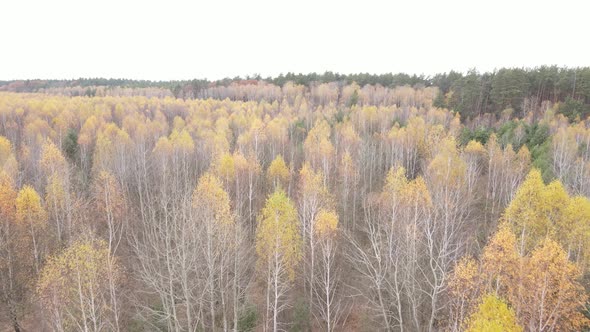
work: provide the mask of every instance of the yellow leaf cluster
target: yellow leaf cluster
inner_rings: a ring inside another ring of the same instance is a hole
[[[578,266],[568,260],[567,254],[559,244],[549,238],[545,238],[527,255],[521,255],[517,250],[518,243],[516,237],[507,224],[501,224],[500,228],[487,245],[482,256],[482,277],[487,280],[489,288],[507,299],[516,310],[519,321],[526,326],[554,326],[559,330],[569,331],[578,330],[590,322],[580,312],[587,300],[587,296],[580,282],[582,274]]]
[[[68,164],[60,149],[50,140],[45,140],[47,141],[43,144],[41,158],[39,162],[42,169],[45,173],[47,177],[57,173],[63,173],[67,170]]]
[[[444,139],[440,144],[439,152],[435,156],[430,163],[428,167],[428,171],[429,177],[434,185],[440,188],[448,186],[452,188],[459,188],[463,183],[465,179],[465,175],[467,166],[464,160],[460,158],[456,145],[455,139],[451,136]]]
[[[429,208],[432,203],[430,193],[423,178],[420,176],[413,180],[408,180],[405,173],[407,171],[402,167],[392,167],[388,173],[385,180],[385,184],[381,196],[382,203],[385,207],[393,205],[397,206],[401,205],[406,207],[413,206],[419,206],[422,208]]]
[[[473,313],[469,319],[467,325],[466,332],[520,332],[524,330],[517,322],[514,310],[508,307],[508,305],[494,294],[488,294],[483,296],[476,312]]]
[[[17,195],[16,191],[14,188],[13,180],[4,172],[0,170],[0,218],[4,222],[13,221],[16,215],[16,211],[15,202]]]
[[[6,162],[9,158],[12,153],[12,145],[10,141],[5,137],[4,136],[0,136],[0,167],[2,167]]]
[[[45,308],[50,309],[52,313],[59,314],[63,326],[70,327],[80,326],[84,323],[83,319],[90,311],[99,322],[110,309],[108,299],[111,294],[111,285],[117,285],[121,282],[122,271],[116,258],[110,256],[107,244],[102,240],[81,240],[73,243],[60,254],[49,259],[42,270],[37,285],[37,293]]]
[[[37,192],[31,187],[27,185],[20,190],[16,199],[16,211],[17,221],[20,223],[30,223],[34,225],[42,226],[45,225],[47,216],[46,212],[41,204],[41,199]]]
[[[328,211],[322,209],[316,217],[316,221],[314,224],[315,230],[314,228],[315,233],[321,237],[328,237],[334,235],[338,227],[338,214],[334,211]]]
[[[293,204],[282,189],[278,189],[267,199],[265,205],[260,214],[256,234],[256,250],[258,257],[259,266],[264,269],[269,261],[277,259],[284,265],[290,279],[293,280],[295,276],[295,270],[302,257],[302,239],[299,232],[297,212]]]
[[[521,249],[527,252],[533,248],[543,239],[548,236],[558,241],[574,257],[579,261],[587,258],[586,252],[590,246],[590,201],[584,197],[570,197],[561,183],[556,180],[547,185],[544,184],[539,170],[533,168],[519,188],[514,198],[506,210],[503,218],[508,221],[516,234],[520,237]]]
[[[193,207],[202,213],[205,212],[210,212],[209,216],[213,219],[212,221],[221,225],[231,225],[234,223],[234,219],[231,210],[229,197],[223,188],[221,181],[215,176],[210,173],[206,173],[200,177],[200,178],[193,194]]]
[[[290,179],[290,171],[281,155],[277,155],[277,156],[271,163],[267,170],[267,177],[268,181],[276,186],[280,185],[284,187],[286,186]]]

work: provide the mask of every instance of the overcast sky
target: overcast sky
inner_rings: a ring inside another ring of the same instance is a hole
[[[217,0],[203,1],[51,0],[2,0],[0,4],[0,80],[17,79],[98,77],[161,80],[203,78],[214,79],[259,73],[264,77],[289,72],[323,72],[327,70],[343,73],[367,72],[372,73],[399,72],[426,74],[456,70],[463,71],[475,67],[481,71],[488,71],[501,67],[532,67],[540,65],[590,66],[590,9],[585,0],[535,1],[441,1],[344,1]]]

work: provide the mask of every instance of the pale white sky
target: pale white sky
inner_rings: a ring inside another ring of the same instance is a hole
[[[213,0],[209,1],[187,0],[146,1],[112,0],[0,0],[0,79],[64,78],[97,77],[161,80],[203,78],[214,79],[259,73],[264,77],[289,72],[323,72],[327,70],[344,73],[368,72],[372,73],[399,72],[432,74],[452,70],[464,71],[473,67],[485,72],[500,67],[532,67],[544,64],[575,66],[590,66],[590,43],[589,6],[585,0],[533,1],[512,0],[480,1],[376,1],[372,0],[348,1]]]

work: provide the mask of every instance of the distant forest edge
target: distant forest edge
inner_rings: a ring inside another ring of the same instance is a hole
[[[436,87],[438,91],[432,106],[451,109],[461,114],[463,119],[471,119],[486,114],[498,116],[521,116],[542,106],[543,102],[560,103],[557,110],[572,120],[579,118],[583,119],[590,115],[590,67],[571,68],[552,66],[542,66],[534,68],[504,68],[491,72],[481,73],[474,69],[465,74],[453,71],[432,76],[387,73],[378,75],[365,73],[355,74],[340,74],[331,72],[302,74],[289,73],[275,77],[263,78],[259,75],[229,78],[216,81],[201,79],[178,81],[159,81],[97,78],[68,80],[32,80],[0,81],[0,91],[23,92],[35,92],[73,96],[140,95],[151,97],[171,97],[187,99],[204,98],[239,100],[244,101],[253,100],[280,101],[284,96],[286,88],[303,87],[307,93],[321,97],[317,99],[319,104],[332,104],[349,106],[363,102],[358,98],[366,91],[365,87],[392,89],[397,87],[410,86],[414,88]],[[353,89],[353,94],[342,93],[346,87]]]

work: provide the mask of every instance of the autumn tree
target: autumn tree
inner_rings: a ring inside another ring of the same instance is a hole
[[[472,208],[473,198],[469,191],[469,187],[467,171],[467,164],[461,159],[453,137],[447,137],[440,142],[439,151],[429,163],[427,172],[428,180],[428,187],[431,194],[434,208],[434,215],[425,221],[422,231],[428,254],[425,270],[430,284],[425,290],[430,302],[426,309],[430,316],[428,325],[432,327],[439,312],[443,307],[441,299],[448,278],[455,263],[461,256],[466,243],[470,240],[466,234],[467,223],[470,219]]]
[[[484,275],[488,278],[487,282],[495,292],[500,292],[506,295],[512,300],[520,297],[522,293],[521,282],[521,258],[517,250],[517,238],[511,230],[509,225],[504,223],[499,226],[498,230],[489,241],[484,249],[481,259]]]
[[[330,126],[326,121],[322,120],[316,123],[314,127],[310,130],[304,143],[306,158],[310,163],[311,167],[317,170],[322,170],[324,185],[327,185],[332,168],[333,162],[334,148],[330,140],[331,130]]]
[[[221,181],[213,175],[206,173],[201,177],[193,194],[193,218],[202,230],[192,236],[199,236],[193,240],[199,239],[201,243],[196,242],[203,258],[202,269],[203,277],[207,280],[206,287],[205,303],[209,311],[207,322],[212,330],[216,329],[217,312],[221,313],[223,329],[226,330],[230,328],[230,319],[236,324],[238,305],[241,289],[238,288],[239,269],[237,269],[239,263],[238,259],[239,241],[240,234],[233,229],[240,226],[235,225],[235,219],[230,207],[230,200],[228,194],[224,191]],[[187,298],[187,310],[188,326],[195,326],[191,321],[196,313],[188,309],[190,304]],[[182,280],[182,284],[190,284],[190,280]],[[182,277],[190,278],[190,274]]]
[[[316,269],[312,271],[312,279],[311,283],[314,287],[310,286],[313,291],[313,295],[311,300],[312,314],[320,320],[327,331],[335,331],[340,321],[346,313],[347,307],[342,296],[342,278],[338,264],[337,258],[339,245],[338,240],[338,216],[334,211],[326,210],[320,210],[316,217],[314,225],[314,230],[318,248],[318,265]]]
[[[504,217],[510,224],[520,240],[519,250],[523,253],[528,253],[542,240],[547,237],[557,240],[568,252],[568,256],[573,258],[579,262],[583,262],[590,240],[587,227],[590,216],[590,203],[586,197],[570,197],[560,181],[556,180],[547,185],[545,185],[538,170],[534,169],[529,174],[518,190],[513,200],[505,211]]]
[[[21,320],[25,312],[26,304],[28,300],[31,281],[33,264],[27,264],[31,261],[29,250],[22,232],[23,230],[15,223],[16,219],[16,210],[15,201],[17,197],[17,193],[14,187],[13,181],[5,172],[0,171],[0,281],[1,285],[0,290],[0,302],[6,310],[12,326],[15,332],[21,332]]]
[[[31,261],[33,264],[35,273],[38,274],[42,265],[45,253],[45,237],[43,237],[43,233],[47,226],[47,214],[41,203],[41,199],[35,190],[29,186],[25,186],[20,190],[16,199],[16,216],[17,226],[20,230],[26,244],[30,246],[31,254]]]
[[[6,163],[10,156],[12,152],[12,145],[10,141],[5,137],[4,136],[0,136],[0,166],[2,166]]]
[[[73,225],[73,204],[70,189],[69,166],[61,151],[53,142],[47,140],[43,146],[41,158],[39,163],[47,181],[45,189],[46,194],[45,199],[48,210],[48,216],[52,224],[55,225],[55,233],[59,244],[65,243],[70,237]]]
[[[122,282],[122,269],[117,261],[110,262],[110,253],[105,241],[89,239],[75,242],[62,253],[49,259],[41,272],[37,287],[38,296],[43,306],[50,327],[58,331],[75,330],[90,331],[119,330],[116,320],[119,308],[111,306],[111,296],[118,296],[117,292],[111,292],[111,284],[115,284],[118,289]]]
[[[95,180],[93,192],[96,211],[99,213],[97,219],[104,224],[96,226],[102,231],[106,227],[106,235],[109,255],[107,257],[107,262],[109,269],[114,269],[117,263],[115,257],[118,248],[123,238],[128,210],[127,201],[118,183],[110,173],[106,171],[101,171]],[[118,289],[115,279],[109,278],[110,302],[113,312],[113,319],[116,330],[120,330],[120,306],[118,293]]]
[[[509,332],[520,332],[524,330],[517,322],[514,311],[503,301],[494,294],[489,294],[482,297],[476,311],[468,318],[465,331],[472,332],[498,332],[502,331]]]
[[[281,155],[278,155],[271,163],[268,168],[266,172],[267,180],[271,187],[271,189],[275,190],[278,188],[283,188],[283,190],[288,190],[290,187],[290,181],[291,175],[290,171]]]
[[[18,162],[15,155],[14,148],[11,142],[4,136],[0,136],[0,170],[3,170],[9,177],[13,178],[17,178],[18,168]]]
[[[258,257],[258,266],[259,272],[266,282],[266,302],[265,325],[275,331],[280,330],[279,314],[285,310],[288,305],[284,300],[295,277],[297,267],[302,257],[301,246],[301,238],[298,225],[297,211],[283,190],[279,189],[269,196],[260,214],[256,236],[256,250]]]
[[[429,270],[422,264],[436,258],[428,249],[429,242],[428,223],[432,223],[432,199],[423,177],[408,181],[403,168],[392,168],[387,175],[383,189],[376,202],[367,202],[364,224],[362,230],[363,238],[359,240],[354,238],[349,239],[352,246],[346,254],[353,267],[360,275],[364,290],[363,294],[370,307],[385,329],[390,330],[397,328],[414,330],[427,329],[431,315],[433,286]],[[436,296],[439,296],[445,286],[436,284]]]
[[[576,265],[568,261],[567,254],[556,241],[548,239],[540,243],[538,247],[531,253],[526,265],[526,289],[523,293],[523,303],[521,307],[520,317],[530,331],[543,331],[580,330],[590,322],[581,312],[586,304],[587,298],[583,287],[580,283],[581,273]]]
[[[357,201],[359,196],[361,196],[358,190],[358,186],[360,177],[358,165],[349,153],[345,153],[342,157],[342,159],[338,167],[338,195],[336,202],[341,206],[343,223],[348,228],[354,229],[356,224],[357,208]]]
[[[473,310],[479,297],[480,293],[485,286],[480,274],[480,263],[469,257],[464,257],[458,261],[454,268],[453,273],[449,279],[447,291],[450,297],[449,312],[449,317],[448,328],[452,331],[461,331],[469,313]]]
[[[105,224],[107,230],[108,248],[110,253],[115,254],[123,236],[127,215],[127,202],[120,186],[112,174],[107,171],[101,171],[98,175],[94,182],[93,194],[96,208],[98,214],[97,218]]]
[[[543,239],[527,256],[517,251],[518,243],[515,235],[507,224],[501,224],[500,228],[485,248],[482,257],[482,270],[489,286],[489,290],[506,298],[514,309],[519,322],[529,331],[577,330],[589,322],[580,312],[586,300],[586,296],[580,283],[581,273],[578,267],[568,260],[566,253],[558,243],[548,238]]]
[[[314,271],[315,267],[317,240],[315,236],[315,224],[317,221],[318,214],[322,209],[327,208],[331,205],[331,199],[323,182],[323,177],[321,171],[315,172],[307,162],[302,167],[299,173],[298,192],[298,205],[299,219],[301,222],[301,227],[303,238],[305,269],[310,273],[306,274],[306,285],[309,289],[308,299],[311,304],[314,294],[314,285],[313,280],[315,275]]]

